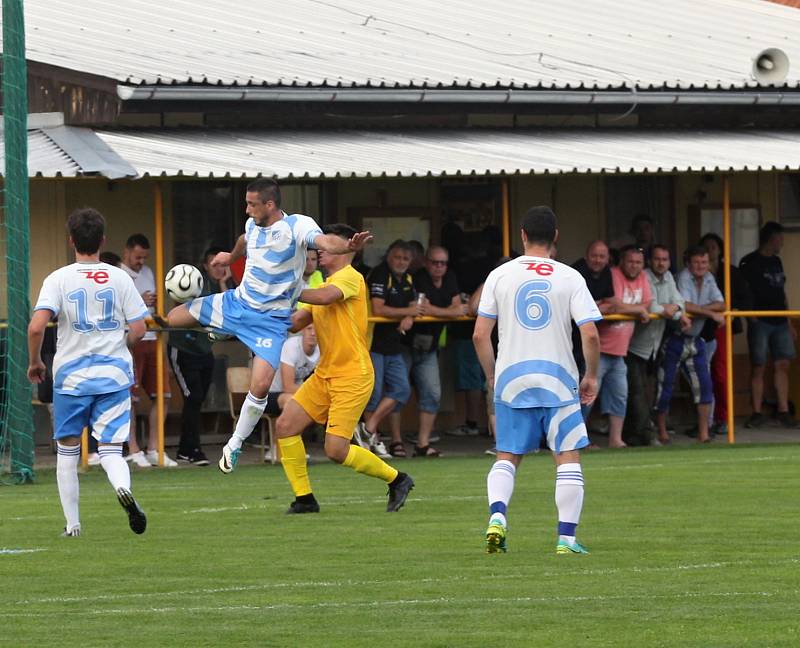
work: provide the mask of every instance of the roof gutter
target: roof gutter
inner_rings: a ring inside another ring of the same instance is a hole
[[[174,86],[154,85],[135,86],[117,85],[118,98],[127,101],[221,101],[345,103],[510,104],[617,105],[621,104],[658,105],[756,105],[764,106],[800,105],[800,92],[735,90],[731,91],[672,91],[632,90],[628,91],[576,90],[499,90],[347,88],[307,88]]]

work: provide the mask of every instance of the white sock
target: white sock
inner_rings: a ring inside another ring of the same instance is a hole
[[[79,514],[79,483],[77,469],[80,458],[81,449],[80,445],[68,446],[57,442],[57,485],[66,522],[66,530],[69,531],[76,527],[80,527]]]
[[[122,456],[122,445],[99,445],[98,450],[100,457],[100,462],[107,475],[109,481],[115,491],[120,488],[130,490],[131,486],[130,471],[127,463]]]
[[[249,436],[261,418],[267,403],[267,398],[259,399],[248,392],[242,407],[232,436],[226,444],[232,450],[236,450],[240,449],[243,443]]]
[[[515,467],[513,463],[507,460],[498,460],[492,466],[487,477],[487,490],[490,513],[490,524],[498,523],[505,527],[507,523],[506,514],[507,507],[513,493],[515,477]]]
[[[558,526],[559,540],[563,540],[571,544],[575,542],[576,528],[580,520],[584,495],[584,481],[580,463],[570,463],[557,466],[557,471],[555,489],[555,501],[558,512]]]

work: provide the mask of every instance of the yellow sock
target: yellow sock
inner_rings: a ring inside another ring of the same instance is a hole
[[[374,454],[363,448],[357,445],[350,445],[349,452],[343,463],[343,465],[370,476],[376,477],[388,483],[392,482],[398,476],[398,471]]]
[[[301,436],[297,435],[286,438],[279,438],[278,443],[281,453],[281,462],[288,480],[296,497],[308,494],[312,492],[308,475],[306,455],[305,447]]]

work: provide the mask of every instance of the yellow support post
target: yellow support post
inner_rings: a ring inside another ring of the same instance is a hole
[[[510,229],[511,225],[510,216],[510,208],[509,185],[508,179],[504,178],[501,185],[502,195],[502,234],[503,256],[510,256]]]
[[[726,176],[723,182],[723,238],[724,248],[723,252],[724,276],[725,315],[726,363],[726,384],[728,439],[729,444],[735,443],[735,433],[734,422],[735,418],[733,374],[733,343],[731,305],[731,281],[730,266],[732,261],[731,254],[730,190],[730,178]]]
[[[163,279],[164,275],[163,234],[163,202],[161,185],[156,181],[154,194],[155,228],[156,282],[156,314],[163,315],[164,310],[164,284]],[[158,460],[158,465],[164,467],[164,443],[165,439],[164,428],[164,413],[165,409],[163,376],[164,370],[164,354],[165,354],[163,333],[158,331],[157,338],[156,373],[157,374],[156,393]]]

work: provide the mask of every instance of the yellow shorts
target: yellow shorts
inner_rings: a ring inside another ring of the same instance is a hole
[[[321,424],[327,422],[326,433],[350,439],[373,390],[374,376],[371,372],[368,376],[322,378],[315,373],[308,378],[292,397],[314,421]]]

